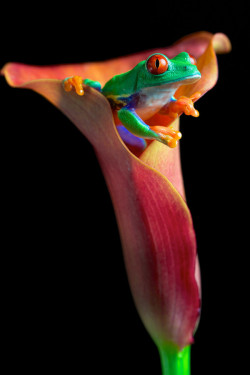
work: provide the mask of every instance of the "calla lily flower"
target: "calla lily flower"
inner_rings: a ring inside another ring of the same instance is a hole
[[[187,374],[189,366],[189,349],[199,320],[201,292],[199,264],[197,255],[195,234],[191,215],[186,202],[180,161],[179,146],[173,149],[157,141],[151,141],[142,149],[139,139],[131,137],[118,126],[108,102],[104,96],[93,88],[84,86],[85,95],[79,96],[74,92],[65,92],[61,80],[70,76],[77,75],[94,80],[98,80],[102,85],[113,76],[131,70],[139,61],[160,50],[158,49],[143,52],[103,62],[46,66],[31,66],[19,63],[9,63],[4,66],[1,72],[11,86],[15,87],[31,89],[42,95],[63,112],[93,145],[111,195],[119,228],[128,278],[134,300],[140,316],[145,326],[159,350],[164,374]],[[177,90],[175,97],[185,96],[190,98],[195,92],[200,92],[202,96],[215,85],[218,75],[216,53],[227,53],[230,49],[230,42],[224,34],[211,34],[207,32],[198,32],[185,37],[170,47],[160,49],[161,52],[171,58],[185,50],[197,59],[197,65],[202,78],[193,84],[182,86]],[[156,114],[149,121],[150,125],[169,125],[169,116]],[[172,124],[175,129],[179,129],[179,116]]]

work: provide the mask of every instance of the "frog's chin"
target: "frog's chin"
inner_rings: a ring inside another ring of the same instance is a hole
[[[198,81],[201,77],[201,75],[199,74],[194,74],[194,75],[186,77],[185,79],[180,80],[183,85],[194,83]],[[177,80],[176,82],[178,82]]]

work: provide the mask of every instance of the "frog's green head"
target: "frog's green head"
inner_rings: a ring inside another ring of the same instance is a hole
[[[156,53],[148,57],[147,61],[143,61],[137,65],[138,71],[137,89],[167,84],[172,84],[178,86],[181,84],[187,84],[192,83],[196,81],[201,78],[201,74],[197,68],[195,59],[190,55],[186,52],[182,52],[176,56],[172,59],[167,58],[166,56],[160,53]]]

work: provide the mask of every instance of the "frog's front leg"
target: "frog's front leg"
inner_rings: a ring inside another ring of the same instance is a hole
[[[181,96],[180,98],[176,99],[173,97],[171,101],[161,109],[160,114],[164,114],[170,116],[171,118],[175,118],[181,114],[181,113],[185,113],[186,115],[190,115],[194,117],[198,117],[199,116],[199,112],[194,108],[194,101],[198,99],[201,95],[201,93],[197,92],[190,97]]]
[[[84,79],[80,76],[71,76],[73,77],[68,77],[63,80],[63,86],[65,90],[65,91],[69,92],[73,90],[74,89],[78,95],[82,96],[84,93],[83,84],[90,86],[99,91],[101,91],[101,86],[100,82],[91,80],[89,79]]]
[[[71,90],[75,89],[76,93],[81,96],[84,95],[83,84],[83,80],[81,76],[71,76],[73,77],[68,77],[63,80],[63,86],[65,91],[68,92],[73,91]]]
[[[135,110],[128,107],[124,107],[117,112],[118,117],[121,122],[130,132],[139,137],[147,139],[157,140],[171,147],[176,147],[177,141],[181,138],[181,134],[178,132],[172,131],[163,127],[152,126],[152,128],[148,125],[136,114]]]

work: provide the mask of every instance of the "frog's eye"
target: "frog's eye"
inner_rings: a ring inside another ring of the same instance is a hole
[[[155,54],[151,56],[150,56],[148,60],[147,61],[147,69],[151,74],[158,75],[163,73],[167,71],[168,67],[168,62],[166,57],[160,54]]]
[[[197,65],[197,61],[196,61],[195,57],[188,53],[190,59],[190,63],[194,65]]]

